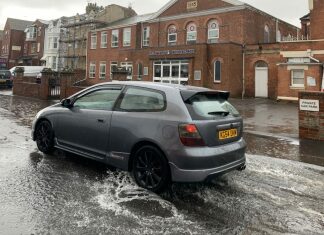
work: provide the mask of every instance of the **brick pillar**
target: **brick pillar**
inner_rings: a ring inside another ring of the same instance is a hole
[[[73,87],[72,81],[75,75],[75,73],[71,72],[61,72],[60,77],[60,98],[61,100],[68,97],[69,95],[68,90],[72,85]]]
[[[43,100],[47,100],[49,95],[49,80],[53,73],[51,72],[42,72],[41,83],[40,82],[39,98]]]
[[[324,92],[299,92],[299,101],[300,105],[299,110],[299,137],[302,139],[307,139],[324,141]]]
[[[13,80],[13,95],[20,95],[19,92],[20,87],[19,84],[22,83],[24,74],[24,71],[22,70],[16,70],[15,72],[15,76]]]

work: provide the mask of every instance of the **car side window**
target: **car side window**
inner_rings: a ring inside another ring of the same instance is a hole
[[[166,106],[166,102],[165,95],[163,92],[151,89],[136,87],[129,87],[126,91],[124,95],[122,100],[121,100],[119,108],[126,111],[133,112],[157,112],[165,110]]]
[[[98,110],[106,110],[111,111],[118,97],[121,92],[121,87],[120,89],[116,89],[116,88],[111,89],[107,88],[109,89],[103,89],[94,91],[83,96],[79,98],[75,101],[73,106],[81,109]]]

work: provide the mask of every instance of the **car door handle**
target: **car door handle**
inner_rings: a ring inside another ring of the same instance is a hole
[[[100,123],[104,123],[104,120],[102,119],[98,119],[96,120]]]

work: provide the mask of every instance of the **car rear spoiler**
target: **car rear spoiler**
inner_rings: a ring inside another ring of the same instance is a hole
[[[188,102],[190,99],[191,98],[197,95],[204,95],[213,96],[213,97],[225,100],[229,100],[228,99],[230,95],[230,92],[226,91],[213,91],[209,90],[205,91],[185,90],[181,90],[180,92],[183,100],[184,102]]]

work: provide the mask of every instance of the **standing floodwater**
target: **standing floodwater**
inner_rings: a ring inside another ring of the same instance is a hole
[[[242,172],[233,172],[223,176],[208,184],[174,184],[170,190],[161,195],[157,195],[137,187],[128,173],[114,170],[95,162],[59,151],[51,155],[44,155],[38,152],[35,144],[30,138],[30,123],[37,111],[50,103],[8,96],[0,96],[0,118],[1,122],[0,141],[0,234],[164,234],[240,234],[261,233],[322,234],[324,230],[324,172],[322,156],[317,156],[319,166],[302,163],[303,159],[295,159],[291,160],[267,157],[272,155],[290,159],[289,155],[310,156],[316,157],[316,152],[302,151],[298,142],[287,139],[281,140],[275,137],[266,137],[248,133],[246,136],[249,146],[247,157],[247,169]]]

